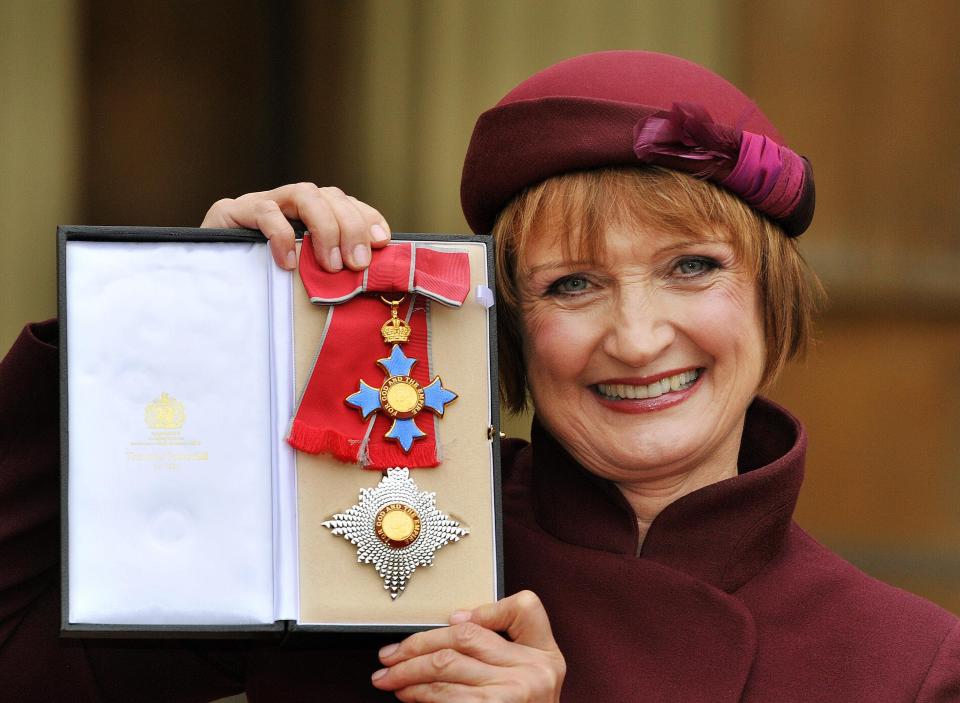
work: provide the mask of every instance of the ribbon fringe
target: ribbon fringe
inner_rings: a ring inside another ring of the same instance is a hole
[[[316,428],[295,419],[287,439],[288,443],[295,448],[311,454],[328,453],[344,463],[359,464],[366,470],[379,470],[400,466],[410,466],[420,468],[430,468],[438,466],[440,462],[434,446],[414,444],[409,453],[404,454],[400,448],[370,442],[366,448],[366,457],[359,457],[360,443],[355,439],[349,438],[334,430]]]
[[[380,470],[399,466],[421,468],[433,468],[440,464],[435,446],[414,444],[409,452],[404,454],[400,448],[387,445],[370,443],[368,447],[369,463],[362,468],[374,470]]]
[[[287,440],[290,445],[297,449],[311,454],[328,453],[334,456],[339,460],[348,463],[357,463],[357,457],[359,449],[359,442],[354,439],[350,439],[338,432],[328,429],[320,429],[306,424],[299,420],[295,419],[292,424]]]

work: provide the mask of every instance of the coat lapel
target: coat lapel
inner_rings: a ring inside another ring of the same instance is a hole
[[[564,700],[739,702],[756,653],[757,637],[752,615],[734,593],[778,553],[788,532],[802,477],[806,438],[796,420],[770,402],[757,399],[748,411],[738,476],[693,492],[667,507],[653,523],[641,548],[634,514],[616,486],[587,472],[535,421],[532,446],[517,453],[504,491],[507,579],[510,592],[527,588],[536,592],[544,602],[568,666]]]

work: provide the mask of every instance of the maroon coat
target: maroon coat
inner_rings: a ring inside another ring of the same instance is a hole
[[[817,543],[793,522],[792,515],[802,481],[806,436],[797,421],[771,402],[759,400],[748,409],[737,477],[704,487],[670,504],[654,521],[639,551],[636,518],[617,488],[582,469],[544,430],[534,425],[533,443],[503,461],[513,467],[504,485],[506,559],[510,589],[531,588],[543,599],[569,670],[563,693],[567,700],[722,702],[960,701],[960,623],[953,615],[918,597],[872,579]]]
[[[654,522],[638,555],[636,522],[618,490],[581,469],[542,429],[535,427],[532,448],[512,441],[504,447],[505,548],[509,591],[532,588],[543,598],[569,667],[564,701],[779,702],[960,701],[960,626],[954,616],[921,599],[875,581],[820,546],[791,521],[802,477],[805,436],[796,421],[774,405],[759,400],[750,410],[744,436],[740,476],[701,489],[668,506]],[[392,700],[367,683],[376,667],[375,646],[345,647],[342,640],[298,644],[81,641],[59,639],[58,429],[56,325],[29,326],[0,366],[0,690],[4,699],[23,701],[204,701],[246,689],[252,701],[323,700]]]

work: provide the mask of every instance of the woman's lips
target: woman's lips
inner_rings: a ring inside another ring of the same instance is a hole
[[[609,382],[595,384],[591,387],[602,405],[616,411],[630,413],[650,412],[667,408],[682,402],[698,388],[705,369],[700,368],[668,372],[647,378],[637,379],[645,383],[623,383],[618,379],[613,379]]]

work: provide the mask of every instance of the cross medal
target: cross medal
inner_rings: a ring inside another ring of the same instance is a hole
[[[367,419],[373,412],[381,411],[394,420],[384,437],[396,440],[404,452],[408,453],[414,441],[426,435],[417,425],[414,419],[425,407],[442,418],[445,406],[457,398],[457,394],[443,387],[441,378],[437,376],[426,386],[422,386],[408,374],[417,360],[407,357],[399,346],[410,338],[410,325],[398,317],[397,307],[404,298],[393,301],[380,298],[391,307],[391,317],[380,329],[386,343],[394,342],[389,356],[378,360],[378,364],[387,376],[379,388],[375,388],[360,380],[359,390],[347,397],[344,402],[359,410],[363,419]]]

